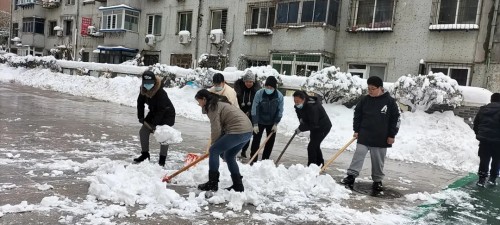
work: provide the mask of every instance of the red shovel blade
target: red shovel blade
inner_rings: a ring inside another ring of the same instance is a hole
[[[184,167],[185,166],[186,166],[190,164],[198,159],[199,159],[200,156],[198,154],[194,153],[188,153],[185,159]]]

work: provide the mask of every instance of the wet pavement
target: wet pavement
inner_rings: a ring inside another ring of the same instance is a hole
[[[115,160],[132,160],[140,151],[138,136],[140,125],[137,121],[135,108],[116,104],[13,84],[0,83],[0,184],[16,184],[16,188],[0,191],[0,207],[7,204],[17,205],[23,200],[35,205],[46,196],[55,195],[65,196],[74,201],[81,201],[87,197],[89,184],[85,179],[92,171],[83,169],[65,172],[63,176],[55,176],[53,171],[35,165],[40,162],[48,163],[52,160],[71,160],[82,163],[97,157],[105,157]],[[386,160],[385,170],[386,176],[384,184],[398,190],[402,195],[420,192],[435,193],[466,174],[453,172],[425,164]],[[209,123],[177,117],[174,128],[182,132],[184,142],[171,147],[175,151],[168,157],[179,157],[187,152],[202,152],[208,140],[209,134]],[[194,218],[181,218],[174,215],[154,216],[146,220],[140,220],[134,216],[112,220],[119,223],[138,224],[206,224],[237,224],[247,224],[251,222],[240,219],[216,220],[209,216],[207,212],[202,212]],[[69,213],[52,210],[7,214],[0,218],[0,224],[56,224]],[[351,198],[342,203],[352,208],[369,211],[387,205],[411,205],[404,198],[394,199],[368,198]],[[292,142],[280,163],[287,165],[307,162],[306,143],[297,139]],[[352,152],[344,152],[326,171],[338,180],[343,176],[352,156]],[[278,134],[271,159],[275,159],[284,147],[289,138]],[[159,144],[151,144],[152,155],[151,162],[157,161]],[[33,185],[46,183],[52,185],[53,189],[46,191],[40,191]],[[5,158],[7,153],[23,155],[13,164]],[[370,160],[366,160],[361,177],[368,177],[370,173]],[[323,149],[325,160],[335,153],[337,149]],[[180,193],[188,193],[179,186],[173,188]],[[243,210],[256,211],[254,206],[245,206]],[[252,224],[263,224],[263,221],[251,221]],[[222,205],[218,210],[222,211],[226,210]],[[76,215],[74,221],[84,215]],[[108,150],[103,152],[103,146]]]

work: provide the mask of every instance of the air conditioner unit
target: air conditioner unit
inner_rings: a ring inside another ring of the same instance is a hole
[[[156,41],[155,40],[155,36],[151,34],[148,34],[147,36],[146,34],[145,43],[150,46],[154,46]]]
[[[210,35],[210,39],[212,44],[218,44],[222,42],[224,34],[222,30],[223,29],[213,29],[215,30],[211,30]]]
[[[185,30],[179,32],[179,43],[182,44],[187,44],[191,42],[191,36],[189,31]]]
[[[87,34],[92,36],[93,35],[96,33],[96,28],[93,26],[89,26],[87,29]]]

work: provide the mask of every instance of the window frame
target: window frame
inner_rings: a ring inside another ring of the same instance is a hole
[[[319,2],[320,0],[295,0],[291,1],[279,2],[275,4],[275,14],[274,27],[281,28],[287,28],[290,26],[318,26],[322,27],[326,26],[332,28],[338,28],[339,26],[340,16],[342,4],[342,0],[321,0],[326,1],[326,7],[318,7]],[[290,3],[297,3],[297,22],[290,22]],[[288,4],[286,13],[287,21],[283,23],[279,22],[278,20],[281,14],[279,12],[280,5],[284,4]],[[311,21],[304,21],[305,9],[306,9],[305,4],[308,2],[312,3],[312,10],[310,13],[311,17]],[[316,16],[318,8],[324,10],[324,17],[320,20],[316,20],[315,16]]]
[[[227,30],[228,14],[228,9],[211,9],[210,12],[210,31],[216,29],[221,29],[225,35]],[[221,28],[214,28],[214,13],[217,13],[220,12],[220,18],[219,27]],[[225,13],[225,17],[224,19],[224,15]],[[224,20],[225,18],[225,22]]]
[[[471,78],[472,66],[467,66],[455,64],[445,64],[441,65],[436,63],[429,63],[427,67],[428,67],[428,72],[432,71],[433,68],[442,69],[447,69],[448,73],[444,75],[446,75],[453,79],[450,73],[452,69],[463,69],[467,70],[467,74],[466,83],[465,85],[458,84],[461,86],[470,86],[471,80]]]
[[[100,32],[112,31],[120,31],[139,32],[140,28],[140,18],[141,14],[139,10],[135,10],[130,8],[126,8],[120,7],[122,8],[114,8],[102,10],[101,14],[102,18],[101,23],[101,27]],[[115,23],[113,27],[113,19]]]
[[[273,68],[277,70],[279,74],[287,75],[308,76],[312,73],[300,75],[297,70],[297,66],[305,66],[306,71],[310,67],[314,66],[317,67],[316,72],[326,67],[331,66],[331,64],[327,62],[327,57],[330,61],[333,57],[323,53],[288,53],[276,52],[271,54],[269,64]],[[306,61],[298,58],[307,57],[313,57],[315,56],[319,57],[318,61]],[[287,71],[287,74],[283,73],[284,70],[283,65],[290,65],[290,71]],[[275,59],[275,56],[281,58],[279,59]],[[279,70],[276,68],[279,64]]]
[[[64,35],[67,36],[71,36],[73,31],[73,20],[64,20]],[[70,22],[71,27],[68,28],[68,22]]]
[[[57,26],[57,21],[55,20],[51,20],[49,21],[48,22],[48,35],[49,37],[56,36],[57,36],[57,31],[53,30],[55,29],[53,28]],[[54,22],[55,26],[50,26],[53,25]]]
[[[29,18],[24,18],[22,19],[23,23],[22,32],[27,33],[40,34],[45,35],[45,18],[31,17],[27,17]]]
[[[481,16],[482,1],[480,0],[477,1],[476,10],[476,15],[474,23],[458,23],[460,16],[460,3],[467,0],[455,0],[455,4],[454,23],[440,23],[441,9],[443,0],[433,0],[433,6],[431,14],[431,20],[432,24],[429,27],[430,30],[475,30],[479,29],[480,18]]]
[[[151,14],[147,15],[147,21],[146,34],[151,34],[157,36],[161,36],[161,32],[162,28],[161,26],[162,20],[162,14]],[[157,32],[156,29],[157,21],[158,19],[156,18],[159,18],[159,29]],[[151,31],[150,28],[150,21],[151,23]]]
[[[193,20],[192,22],[193,14],[193,12],[191,11],[181,11],[179,12],[178,13],[178,23],[177,30],[176,34],[177,34],[181,31],[186,30],[190,32],[191,34]],[[186,17],[186,23],[184,27],[182,24],[182,16],[185,15]],[[186,29],[183,29],[184,28]],[[190,29],[187,29],[188,28]]]
[[[360,78],[367,79],[370,77],[370,71],[371,67],[384,67],[384,74],[382,80],[386,82],[387,76],[388,65],[385,63],[373,63],[355,62],[348,62],[347,65],[347,73],[351,73],[352,76],[357,76],[352,74],[352,73],[361,73],[364,75]],[[350,66],[353,65],[363,65],[367,67],[364,69],[351,69]]]
[[[249,29],[272,29],[274,25],[275,15],[275,13],[271,13],[271,9],[275,11],[275,7],[271,6],[249,6],[249,16],[250,14],[249,21]],[[267,11],[265,26],[266,27],[261,27],[262,11],[264,9],[268,10]],[[256,27],[252,27],[254,26],[254,13],[253,15],[254,10],[258,10],[257,21]]]
[[[366,24],[366,27],[358,27],[359,13],[360,8],[359,7],[360,0],[351,0],[349,12],[350,12],[349,20],[347,31],[350,32],[357,32],[361,31],[366,32],[392,32],[394,26],[396,6],[397,0],[390,0],[392,5],[390,25],[391,26],[375,27],[375,23],[382,23],[385,21],[379,22],[375,22],[377,15],[377,3],[384,0],[371,0],[374,1],[371,19],[371,22]],[[371,24],[371,27],[367,26]]]

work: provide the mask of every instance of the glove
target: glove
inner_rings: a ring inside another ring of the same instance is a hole
[[[276,133],[277,131],[277,124],[274,124],[271,130]]]
[[[298,127],[296,130],[295,128],[295,134],[298,134],[302,132]]]
[[[260,130],[259,129],[258,125],[254,125],[253,130],[254,133],[257,134],[258,134]]]
[[[143,124],[144,122],[144,118],[140,119],[139,118],[139,123]]]

